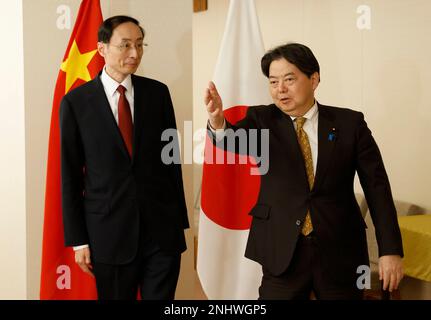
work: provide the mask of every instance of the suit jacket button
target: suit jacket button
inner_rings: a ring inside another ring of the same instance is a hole
[[[299,220],[297,220],[296,223],[297,226],[301,225],[301,221]]]

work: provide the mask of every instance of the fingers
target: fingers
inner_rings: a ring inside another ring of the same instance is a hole
[[[401,257],[398,255],[386,255],[379,258],[379,279],[383,281],[382,288],[384,290],[388,290],[391,292],[396,289],[397,289],[400,282],[403,276],[403,272],[402,261]]]
[[[208,89],[213,91],[214,93],[214,91],[217,92],[216,86],[215,85],[213,81],[210,81],[208,85]]]
[[[207,105],[207,110],[209,114],[210,112],[210,117],[212,112],[213,113],[216,109],[215,109],[213,100],[210,100],[208,104]]]
[[[85,254],[85,264],[89,265],[90,264],[91,264],[90,254],[88,253],[89,254]]]
[[[394,292],[392,291],[397,290],[399,285],[402,278],[396,273],[385,273],[383,279],[383,285],[382,289],[384,290],[388,290],[390,292]]]
[[[208,89],[212,97],[213,96],[215,98],[220,98],[218,91],[215,85],[212,81],[210,81],[208,87]]]
[[[219,118],[223,118],[223,112],[221,109],[214,107],[214,102],[212,101],[208,104],[207,109],[207,111],[210,118],[218,119]]]
[[[397,286],[397,274],[395,269],[390,266],[384,266],[381,268],[382,270],[383,290],[389,290],[391,293]]]
[[[389,285],[390,275],[389,273],[385,272],[385,270],[381,271],[383,272],[382,281],[383,279],[383,290],[387,290]]]
[[[396,270],[395,275],[395,281],[394,290],[398,289],[398,287],[403,277],[403,271],[402,267],[400,267]]]
[[[389,278],[389,291],[391,292],[395,289],[396,285],[396,273],[392,272],[391,271]]]
[[[404,272],[402,267],[400,267],[397,276],[398,274],[397,279],[397,285],[396,289],[397,289],[400,283],[404,276]]]
[[[382,265],[383,264],[379,263],[379,280],[382,281],[383,279],[383,270]]]
[[[221,99],[217,90],[214,83],[211,81],[210,81],[207,88],[205,92],[205,98],[204,100],[206,105],[208,106],[208,105],[212,100],[213,102],[214,108],[221,109],[222,109],[222,104]]]
[[[213,94],[215,86],[213,82],[210,82],[208,85],[208,86],[205,91],[205,94],[204,101],[207,106],[209,102],[214,98],[212,92]]]
[[[214,83],[210,81],[207,88],[206,88],[204,100],[206,106],[211,127],[215,129],[220,129],[223,127],[224,119],[223,108],[221,99]]]
[[[83,248],[85,249],[77,250],[75,253],[75,261],[81,269],[81,270],[90,275],[94,277],[94,275],[92,271],[92,267],[93,268],[91,264],[90,251],[88,248]]]
[[[209,106],[207,105],[210,103],[211,99],[211,94],[208,88],[206,88],[205,92],[204,101],[205,105]]]
[[[92,266],[90,265],[88,266],[84,264],[85,265],[79,265],[82,271],[83,271],[93,277],[94,277],[94,275],[92,271]]]

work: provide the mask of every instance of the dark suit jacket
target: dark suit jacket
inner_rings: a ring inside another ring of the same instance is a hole
[[[273,104],[268,106],[250,107],[245,118],[235,125],[227,124],[229,128],[262,129],[269,129],[269,168],[267,174],[261,176],[261,187],[257,202],[249,214],[253,216],[245,256],[261,264],[274,275],[279,275],[287,269],[291,261],[307,210],[310,212],[322,259],[322,264],[327,276],[335,277],[341,281],[351,281],[353,276],[357,278],[356,269],[359,265],[369,265],[365,230],[366,226],[354,195],[354,177],[357,172],[367,200],[376,229],[380,255],[396,254],[403,256],[401,237],[389,182],[379,150],[365,121],[362,113],[347,109],[318,105],[318,160],[313,190],[309,189],[304,162],[292,120]]]
[[[174,112],[169,92],[167,86],[155,80],[132,75],[132,81],[134,88],[134,122],[133,155],[131,160],[105,94],[100,75],[94,79],[65,95],[60,106],[62,197],[64,232],[66,247],[89,243],[94,261],[111,264],[124,264],[133,260],[137,252],[141,225],[145,226],[159,246],[167,252],[183,252],[186,248],[183,228],[189,228],[180,164],[165,165],[161,160],[161,150],[167,142],[161,142],[161,133],[168,128],[176,128]]]

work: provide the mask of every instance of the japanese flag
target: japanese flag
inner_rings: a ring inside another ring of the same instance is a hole
[[[260,175],[251,175],[251,168],[255,166],[250,158],[247,164],[238,164],[243,155],[235,155],[235,164],[214,164],[208,161],[207,154],[215,154],[215,147],[207,137],[203,170],[200,218],[199,222],[197,271],[204,291],[209,299],[257,299],[262,273],[260,265],[244,257],[246,243],[252,218],[248,214],[257,201],[260,185]],[[254,0],[231,0],[224,34],[214,74],[213,80],[223,101],[225,119],[234,124],[245,116],[247,107],[251,105],[266,104],[270,102],[267,81],[260,69],[260,60],[264,53],[264,48],[255,7]]]

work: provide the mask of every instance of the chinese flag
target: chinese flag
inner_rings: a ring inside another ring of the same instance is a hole
[[[50,129],[48,155],[45,200],[42,258],[40,299],[97,299],[95,279],[83,272],[74,261],[74,253],[73,248],[64,246],[64,242],[61,199],[61,187],[59,109],[61,99],[68,92],[95,77],[104,65],[104,60],[97,52],[97,31],[103,20],[99,0],[83,0],[81,4],[73,30],[61,65],[56,84],[54,95]]]

